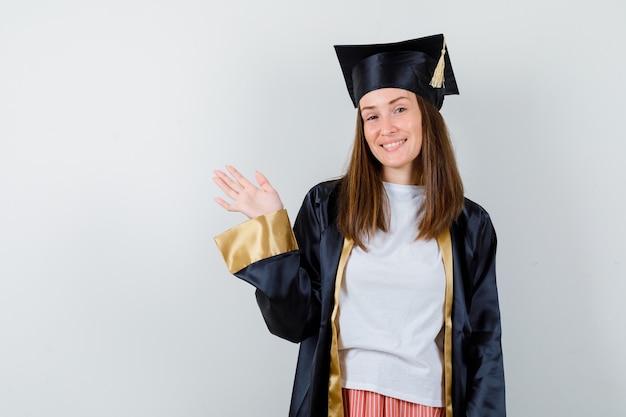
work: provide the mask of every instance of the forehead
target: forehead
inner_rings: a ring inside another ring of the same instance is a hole
[[[385,105],[398,100],[405,99],[416,101],[415,93],[410,91],[398,88],[380,88],[367,93],[359,100],[359,106],[361,109],[367,107],[375,107]]]

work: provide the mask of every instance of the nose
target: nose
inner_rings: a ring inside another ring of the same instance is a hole
[[[382,116],[381,119],[381,133],[384,137],[385,136],[392,134],[396,132],[396,128],[391,117],[387,116]]]

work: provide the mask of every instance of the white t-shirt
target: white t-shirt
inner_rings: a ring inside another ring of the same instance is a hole
[[[367,390],[411,402],[434,407],[443,407],[443,338],[445,278],[441,254],[436,240],[417,240],[417,210],[423,202],[423,187],[383,183],[389,199],[391,219],[390,230],[386,233],[378,231],[367,243],[367,253],[355,246],[348,261],[340,293],[338,324],[339,332],[338,341],[342,383],[343,388]]]

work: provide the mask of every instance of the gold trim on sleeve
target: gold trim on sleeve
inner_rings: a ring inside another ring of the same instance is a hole
[[[341,285],[346,265],[353,246],[353,241],[345,238],[339,263],[335,282],[334,301],[334,308],[331,316],[332,336],[330,355],[330,366],[328,402],[328,417],[344,417],[341,384],[341,377],[338,350],[338,335],[337,331],[336,320],[339,310],[339,302]]]
[[[444,322],[445,326],[444,347],[444,381],[445,397],[446,417],[453,417],[452,400],[452,315],[453,293],[453,262],[450,231],[447,230],[437,237],[442,257],[446,279],[444,307]]]
[[[251,219],[230,229],[214,238],[229,270],[233,274],[253,263],[260,260],[298,249],[297,244],[286,209]]]

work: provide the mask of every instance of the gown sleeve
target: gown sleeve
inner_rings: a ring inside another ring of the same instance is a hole
[[[506,416],[505,407],[505,398],[504,375],[501,342],[501,332],[500,315],[496,282],[496,249],[497,241],[496,234],[488,214],[483,212],[476,233],[476,239],[474,256],[475,268],[469,317],[471,329],[471,334],[469,346],[467,408],[467,417],[502,417]]]
[[[292,230],[286,209],[249,220],[217,236],[215,240],[231,273],[254,286],[257,302],[267,326],[271,333],[293,342],[301,342],[319,328],[320,314],[320,295],[319,252],[320,226],[315,212],[313,199],[310,192],[305,199]]]

